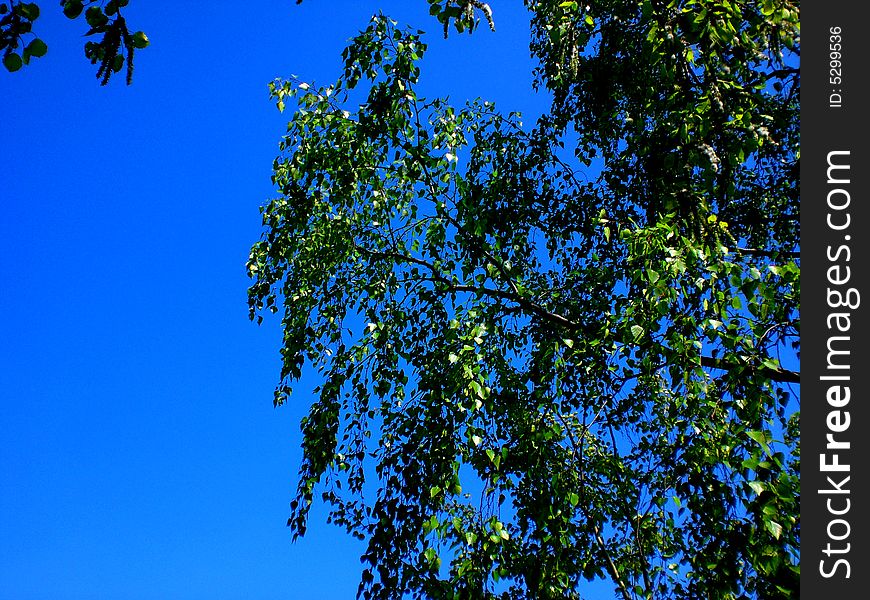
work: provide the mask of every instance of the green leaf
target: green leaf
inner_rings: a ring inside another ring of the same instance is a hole
[[[741,466],[746,469],[755,470],[759,463],[760,459],[757,457],[750,457],[742,461]]]
[[[645,329],[641,326],[636,324],[631,326],[631,332],[633,339],[634,343],[640,342],[644,337],[645,333]]]
[[[14,72],[18,70],[23,66],[23,62],[22,58],[18,54],[12,53],[7,53],[3,59],[3,63],[6,69],[10,72]]]
[[[766,358],[762,361],[762,365],[766,368],[774,370],[779,370],[780,366],[779,362],[773,358]]]
[[[771,520],[765,520],[764,523],[766,529],[774,538],[778,540],[781,536],[783,532],[783,528],[782,525],[775,521]]]
[[[746,431],[746,436],[760,444],[767,444],[767,437],[764,432],[760,431],[752,430]]]
[[[482,385],[477,381],[472,380],[469,384],[476,396],[482,400],[486,398],[486,391]]]
[[[83,2],[80,0],[70,0],[65,2],[63,6],[63,12],[66,17],[70,19],[74,19],[78,17],[82,12],[84,8]]]
[[[109,22],[108,17],[104,14],[99,6],[90,6],[85,12],[85,17],[88,24],[95,29],[100,29]]]
[[[131,37],[130,42],[133,47],[138,49],[142,49],[147,47],[151,42],[143,31],[136,31]]]
[[[48,49],[47,46],[41,39],[38,38],[33,40],[25,47],[25,51],[26,51],[32,56],[37,57],[41,57],[46,54]]]
[[[765,489],[765,484],[760,481],[750,481],[746,484],[758,495],[763,493]]]
[[[31,21],[35,21],[40,15],[40,10],[38,4],[32,3],[22,2],[17,7],[19,12],[22,16]]]

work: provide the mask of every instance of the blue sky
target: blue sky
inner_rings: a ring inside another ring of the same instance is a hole
[[[102,89],[82,52],[84,23],[65,20],[55,0],[45,0],[37,27],[50,52],[17,74],[0,73],[0,468],[0,599],[353,598],[359,578],[361,546],[313,512],[308,536],[292,545],[286,523],[299,460],[299,419],[306,409],[305,381],[293,404],[275,410],[270,402],[278,374],[280,332],[275,320],[258,327],[247,320],[245,260],[260,231],[258,207],[271,195],[270,168],[287,119],[268,101],[267,82],[291,74],[326,84],[337,76],[343,45],[379,9],[402,22],[427,30],[430,50],[423,64],[423,95],[448,95],[456,103],[479,96],[532,116],[545,107],[546,98],[532,94],[527,15],[519,2],[494,2],[498,31],[451,37],[445,42],[424,1],[307,0],[299,7],[291,0],[259,2],[133,0],[125,13],[132,28],[146,30],[153,45],[137,54],[134,85],[126,88],[121,78]]]

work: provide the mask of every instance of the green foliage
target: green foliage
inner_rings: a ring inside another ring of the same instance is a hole
[[[0,7],[0,50],[3,54],[3,64],[10,73],[21,69],[23,65],[29,64],[31,57],[42,57],[47,50],[45,43],[32,35],[31,31],[33,22],[39,17],[39,8],[37,4],[24,2],[1,2]],[[25,38],[31,38],[28,43],[24,44]],[[17,51],[19,47],[23,49],[19,52]]]
[[[86,59],[98,66],[96,75],[102,85],[106,85],[112,76],[126,67],[126,80],[128,85],[132,82],[134,50],[146,48],[150,42],[144,32],[139,31],[131,33],[128,29],[120,10],[128,5],[129,0],[61,0],[60,4],[66,17],[74,21],[84,13],[88,29],[84,36],[100,36],[98,41],[87,41],[84,46]],[[3,54],[3,64],[11,73],[30,63],[30,59],[44,56],[48,50],[47,44],[32,33],[33,25],[41,13],[37,3],[9,1],[0,2],[0,50]],[[19,55],[18,47],[22,48]]]
[[[404,30],[380,15],[345,49],[343,74],[330,86],[278,79],[270,88],[279,109],[295,106],[272,176],[278,195],[263,208],[264,236],[250,252],[250,314],[280,313],[284,330],[283,365],[274,403],[288,402],[293,382],[308,372],[322,381],[302,426],[304,456],[289,524],[297,536],[305,533],[309,508],[318,498],[331,507],[330,520],[367,543],[359,595],[365,598],[581,598],[584,581],[607,577],[620,598],[772,598],[798,595],[799,463],[794,390],[800,376],[780,365],[779,356],[799,349],[798,110],[798,9],[790,2],[531,2],[533,51],[540,61],[535,84],[553,92],[553,109],[529,128],[480,99],[462,106],[416,95],[420,60],[427,49],[418,31]],[[429,2],[442,24],[468,17],[450,8],[481,3]]]
[[[476,0],[427,0],[430,6],[429,12],[443,25],[444,38],[448,37],[451,23],[458,33],[466,32],[471,33],[476,29],[480,22],[478,11],[482,14],[491,30],[496,31],[491,9],[487,3]]]

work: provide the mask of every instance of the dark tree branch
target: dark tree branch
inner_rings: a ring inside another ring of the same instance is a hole
[[[549,322],[576,332],[582,333],[585,329],[581,324],[571,320],[511,291],[458,283],[448,278],[431,262],[394,251],[375,251],[356,245],[357,250],[376,259],[387,259],[421,266],[432,272],[430,280],[443,286],[446,292],[466,292],[508,301]],[[761,373],[773,381],[785,383],[800,383],[800,373],[782,368],[759,367],[749,366],[751,370]],[[709,356],[701,356],[700,365],[705,368],[728,371],[741,366],[746,366]]]
[[[606,560],[613,579],[618,585],[622,595],[625,600],[631,600],[631,596],[624,581],[623,581],[617,568],[609,553],[606,549],[605,542],[601,535],[597,525],[592,525],[596,540]]]
[[[763,366],[761,367],[748,367],[754,371],[759,372],[773,381],[788,383],[800,383],[800,373],[782,368],[772,368]],[[718,358],[707,356],[701,356],[701,367],[727,371],[740,366],[738,365]]]
[[[741,248],[739,247],[734,249],[737,253],[754,256],[759,256],[767,258],[785,258],[794,260],[800,258],[800,252],[780,251],[771,251],[749,248]]]

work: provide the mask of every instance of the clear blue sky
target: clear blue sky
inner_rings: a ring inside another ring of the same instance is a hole
[[[0,599],[353,599],[358,581],[360,545],[313,513],[308,536],[292,545],[286,523],[300,455],[298,421],[307,408],[306,393],[297,393],[295,405],[272,409],[272,389],[277,380],[280,334],[275,320],[258,327],[247,320],[245,260],[260,231],[258,206],[271,195],[270,169],[286,120],[268,100],[267,82],[291,74],[326,84],[337,76],[343,44],[378,10],[429,32],[430,51],[423,65],[424,96],[449,95],[456,103],[479,96],[533,116],[547,101],[532,93],[527,16],[519,1],[493,1],[498,31],[444,39],[424,0],[307,0],[299,7],[291,0],[261,2],[133,0],[125,13],[132,27],[146,31],[153,45],[137,54],[133,87],[118,80],[101,89],[82,51],[83,23],[65,20],[55,0],[44,0],[37,30],[50,46],[49,54],[17,74],[0,73],[0,573]]]

